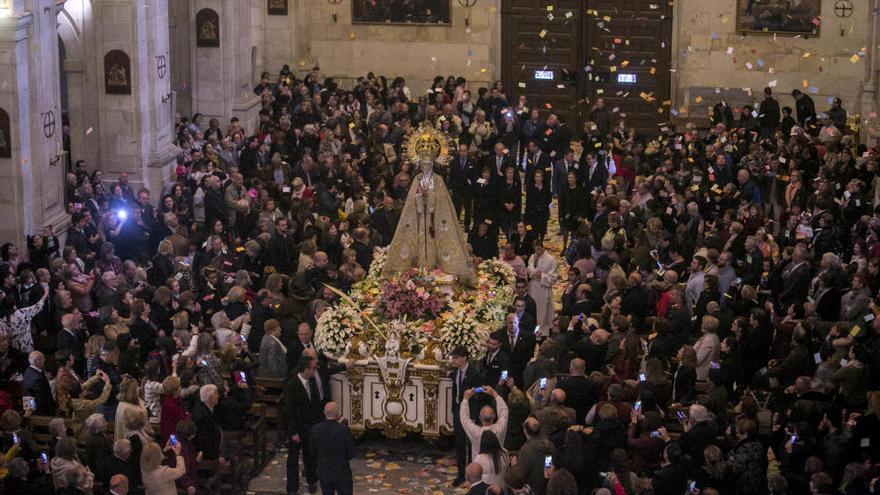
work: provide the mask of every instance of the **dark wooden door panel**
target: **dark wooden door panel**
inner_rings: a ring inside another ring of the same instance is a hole
[[[628,125],[647,135],[656,135],[660,123],[668,120],[670,85],[671,6],[660,0],[570,0],[553,2],[553,11],[547,11],[547,0],[505,0],[502,4],[502,77],[511,102],[525,94],[533,108],[549,109],[568,118],[571,125],[579,127],[596,97],[604,97],[607,107],[618,110],[618,117],[623,117]],[[537,80],[534,71],[552,71],[553,80]],[[575,72],[578,78],[574,81],[563,79],[564,70]]]
[[[563,72],[579,65],[581,37],[581,0],[569,0],[554,2],[552,11],[547,11],[547,0],[505,0],[502,4],[502,79],[507,89],[509,101],[514,102],[521,95],[525,95],[530,107],[557,113],[565,118],[571,118],[572,105],[578,96],[577,87],[563,80]],[[541,76],[551,78],[545,79],[537,78],[536,70],[542,72]]]

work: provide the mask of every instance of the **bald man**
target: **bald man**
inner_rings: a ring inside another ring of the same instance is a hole
[[[56,409],[56,404],[44,369],[45,363],[45,357],[40,351],[33,351],[28,355],[29,366],[25,371],[23,375],[22,387],[24,391],[24,396],[33,398],[33,414],[44,416],[54,416]]]
[[[129,492],[129,481],[126,476],[121,474],[117,474],[112,477],[109,482],[109,488],[107,494],[110,495],[127,495]]]
[[[309,447],[317,464],[317,472],[322,495],[351,495],[353,491],[353,480],[349,461],[355,456],[353,438],[346,424],[340,422],[340,412],[339,405],[332,401],[323,406],[325,419],[312,427]]]
[[[557,388],[565,392],[566,396],[565,405],[574,409],[577,423],[584,424],[587,412],[595,405],[598,400],[598,393],[595,384],[585,375],[586,365],[584,360],[580,358],[574,358],[570,363],[569,372],[570,376],[557,383]]]

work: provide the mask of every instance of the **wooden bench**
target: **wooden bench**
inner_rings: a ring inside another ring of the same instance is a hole
[[[24,418],[24,426],[30,431],[35,442],[41,451],[48,451],[52,439],[52,435],[49,431],[49,423],[56,417],[52,416],[44,416],[33,415]]]
[[[270,428],[275,430],[276,438],[276,442],[283,443],[280,437],[282,433],[283,427],[281,420],[283,414],[281,402],[283,393],[284,383],[282,379],[276,378],[257,377],[256,380],[257,389],[255,402],[264,406],[263,417],[265,421],[265,427]]]

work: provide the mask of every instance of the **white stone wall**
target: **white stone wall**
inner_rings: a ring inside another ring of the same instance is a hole
[[[817,91],[811,95],[819,112],[829,109],[828,97],[840,96],[847,111],[858,111],[863,108],[861,100],[863,85],[874,77],[867,68],[870,58],[862,56],[854,63],[850,59],[864,49],[874,52],[869,36],[870,26],[878,19],[870,13],[874,0],[852,1],[856,11],[851,17],[843,19],[834,14],[834,0],[822,1],[820,34],[816,36],[791,36],[736,33],[736,0],[680,0],[675,3],[672,83],[675,105],[681,110],[697,104],[692,97],[688,102],[688,88],[694,86],[732,88],[751,88],[756,102],[763,99],[763,87],[776,80],[775,92],[782,105],[794,106],[794,101],[789,95],[792,89],[800,89],[805,92],[814,86]],[[702,101],[702,105],[714,105],[717,101]],[[733,54],[728,54],[728,47],[733,48]],[[807,88],[803,88],[803,81],[807,81]]]
[[[322,74],[342,79],[363,76],[370,71],[391,78],[400,75],[406,79],[408,87],[416,93],[422,93],[429,88],[435,75],[462,75],[471,82],[472,87],[489,85],[500,73],[497,66],[500,62],[500,0],[483,0],[469,10],[470,34],[465,31],[465,17],[468,10],[451,1],[452,25],[444,26],[354,25],[351,21],[351,4],[346,1],[336,7],[337,22],[333,21],[333,6],[325,2],[306,0],[296,0],[295,14],[298,19],[295,30],[298,56],[291,68],[305,70],[316,64],[320,66]]]
[[[59,225],[63,217],[63,168],[60,161],[51,166],[52,159],[60,154],[61,130],[57,33],[55,26],[55,0],[20,0],[15,2],[11,16],[0,19],[0,106],[9,113],[11,133],[7,136],[12,150],[12,158],[0,160],[0,178],[5,186],[0,197],[0,208],[5,212],[0,217],[0,238],[23,247],[25,235],[32,234],[49,224]],[[53,112],[55,117],[54,135],[45,137],[43,117],[48,112]]]

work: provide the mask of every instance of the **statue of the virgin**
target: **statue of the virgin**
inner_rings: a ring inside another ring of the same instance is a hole
[[[421,267],[431,270],[437,268],[448,274],[457,276],[460,282],[467,285],[472,285],[476,279],[469,250],[449,193],[442,178],[434,173],[432,160],[419,161],[420,172],[412,183],[392,242],[389,247],[383,275],[390,275],[402,272],[414,267]]]

